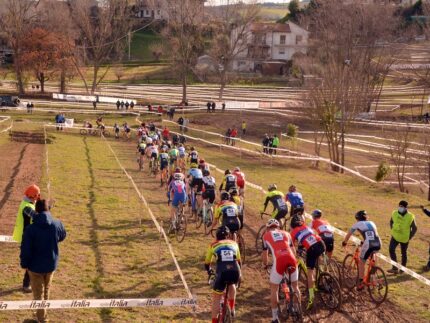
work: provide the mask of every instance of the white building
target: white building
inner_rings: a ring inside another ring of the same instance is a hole
[[[291,22],[285,23],[255,23],[251,24],[244,40],[247,44],[246,49],[237,54],[233,62],[232,70],[246,72],[261,72],[265,74],[286,74],[286,63],[291,60],[294,54],[300,52],[304,54],[307,53],[309,32],[295,24]],[[235,39],[234,33],[231,41]]]

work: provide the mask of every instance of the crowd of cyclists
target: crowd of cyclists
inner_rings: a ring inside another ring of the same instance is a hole
[[[160,184],[166,188],[167,201],[170,205],[171,231],[176,228],[175,214],[179,205],[189,205],[193,193],[196,198],[198,216],[203,216],[202,207],[205,200],[214,210],[214,217],[212,223],[206,223],[215,233],[215,241],[210,244],[205,259],[205,266],[213,292],[212,303],[212,322],[218,322],[221,298],[228,286],[228,305],[231,310],[231,316],[235,315],[236,286],[241,283],[242,275],[241,271],[242,261],[241,252],[237,242],[237,234],[244,226],[244,205],[246,181],[244,173],[236,166],[233,171],[227,169],[218,188],[208,164],[199,154],[195,147],[186,148],[184,143],[179,141],[176,135],[170,140],[169,134],[165,135],[151,123],[147,125],[143,122],[138,130],[138,142],[137,149],[139,169],[144,171],[144,164],[148,164],[147,169],[155,175],[160,174]],[[314,307],[315,293],[315,270],[323,253],[331,259],[334,248],[334,238],[333,229],[320,210],[315,210],[311,213],[313,221],[308,225],[305,220],[304,214],[305,204],[302,196],[294,185],[290,186],[287,195],[280,191],[275,184],[270,184],[260,213],[262,217],[270,203],[273,209],[262,237],[263,251],[261,260],[264,268],[269,271],[272,317],[272,322],[279,322],[279,286],[287,271],[290,275],[290,283],[300,303],[302,296],[298,287],[298,249],[305,253],[304,260],[307,270],[307,309]],[[363,288],[364,265],[367,259],[381,248],[380,238],[375,224],[369,220],[366,211],[362,210],[355,215],[356,222],[352,227],[341,245],[345,246],[351,235],[358,231],[363,238],[359,267],[359,281],[356,288],[360,292]],[[215,270],[211,265],[215,262]]]

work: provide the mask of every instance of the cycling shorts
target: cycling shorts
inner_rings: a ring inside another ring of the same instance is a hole
[[[193,163],[198,164],[198,159],[190,159],[190,163],[193,164]]]
[[[333,252],[334,248],[334,239],[333,235],[329,236],[327,235],[326,237],[323,233],[321,236],[321,237],[325,245],[327,253],[328,252]]]
[[[234,264],[230,265],[226,265],[234,268],[232,269],[223,270],[219,272],[217,272],[213,287],[213,291],[218,294],[222,294],[226,288],[228,284],[236,284],[239,282],[240,274],[240,270],[237,268],[238,266]]]
[[[240,227],[240,222],[239,218],[235,217],[231,219],[223,219],[222,224],[223,226],[227,226],[232,234],[235,232],[239,231]]]
[[[180,202],[184,205],[186,204],[187,200],[187,194],[184,192],[185,193],[181,194],[176,193],[173,195],[172,206],[176,208],[178,207]]]
[[[190,185],[193,189],[193,187],[197,187],[197,189],[196,193],[201,193],[203,185],[203,179],[201,178],[193,178],[191,183]]]
[[[325,251],[325,247],[323,241],[319,241],[314,244],[307,250],[306,257],[306,264],[307,268],[311,269],[315,269],[318,259]]]
[[[177,161],[176,155],[175,157],[173,157],[171,156],[169,161],[171,166],[172,165]]]
[[[152,159],[153,157],[156,161],[158,157],[158,154],[154,152],[153,151],[150,158]]]
[[[225,187],[225,191],[227,192],[231,191],[229,190],[236,187],[235,183],[226,183]]]
[[[213,190],[208,190],[202,193],[202,197],[203,199],[207,199],[209,202],[209,203],[213,204],[215,200],[215,191]]]
[[[160,163],[160,170],[163,170],[167,168],[168,166],[168,160],[161,160]]]
[[[288,213],[288,209],[278,209],[278,210],[275,216],[274,217],[275,219],[279,221],[283,218],[285,218]]]
[[[285,254],[274,258],[272,268],[270,274],[270,282],[274,284],[280,284],[283,278],[284,273],[287,273],[288,267],[293,267],[293,272],[292,270],[290,277],[292,283],[298,281],[298,275],[297,260],[291,252],[286,251]]]
[[[378,239],[376,239],[371,242],[370,242],[366,239],[363,243],[362,247],[361,248],[360,258],[363,260],[367,260],[369,258],[372,253],[379,251],[381,247],[380,240]]]

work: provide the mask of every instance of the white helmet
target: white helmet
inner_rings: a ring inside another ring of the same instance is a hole
[[[268,228],[277,226],[275,227],[277,227],[281,226],[280,225],[278,221],[279,220],[273,219],[271,219],[267,222],[266,227]]]
[[[153,142],[152,138],[148,137],[146,139],[146,143],[148,144],[152,144]]]

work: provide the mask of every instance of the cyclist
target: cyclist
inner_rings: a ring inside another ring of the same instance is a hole
[[[179,160],[179,164],[178,166],[184,169],[185,169],[185,162],[186,154],[186,150],[183,144],[182,143],[178,145]]]
[[[170,169],[172,169],[172,170],[177,167],[177,161],[179,153],[178,148],[177,150],[176,146],[173,146],[169,151],[169,157],[170,165]]]
[[[169,154],[166,151],[168,150],[164,147],[163,147],[161,152],[159,155],[159,163],[160,167],[161,177],[160,182],[161,180],[161,186],[163,183],[163,178],[166,182],[167,181],[168,173],[169,158]]]
[[[233,174],[236,178],[237,185],[239,189],[239,195],[243,198],[244,198],[245,184],[245,174],[242,172],[241,171],[239,167],[235,167],[233,173]]]
[[[292,217],[290,226],[292,230],[291,234],[293,241],[297,241],[299,246],[303,247],[306,251],[306,257],[307,277],[309,296],[309,301],[306,309],[312,308],[314,299],[314,295],[315,291],[314,286],[315,277],[314,273],[317,263],[318,259],[325,251],[325,247],[324,243],[321,238],[313,233],[312,229],[306,226],[302,218],[300,217]]]
[[[368,216],[366,210],[362,210],[355,213],[355,218],[357,221],[351,228],[345,237],[342,243],[342,246],[346,246],[348,241],[355,231],[359,231],[362,236],[364,240],[361,247],[361,250],[359,266],[359,283],[357,286],[357,290],[360,291],[364,289],[363,279],[364,275],[364,270],[365,264],[368,258],[374,253],[380,250],[381,246],[381,241],[378,233],[377,228],[374,222],[368,220]]]
[[[326,247],[327,256],[331,259],[334,248],[334,237],[333,228],[328,221],[322,218],[322,210],[317,209],[312,212],[312,217],[311,228],[320,236],[324,243]]]
[[[115,135],[115,138],[118,139],[119,139],[120,126],[119,128],[119,126],[116,122],[113,127]]]
[[[195,163],[191,163],[187,178],[189,179],[189,189],[194,190],[197,203],[197,210],[201,209],[202,202],[201,198],[202,198],[201,194],[203,185],[203,174],[201,170],[197,168],[197,164]]]
[[[143,141],[139,143],[137,147],[137,153],[139,154],[139,158],[138,161],[140,165],[140,169],[143,169],[144,163],[144,159],[146,147],[146,143]]]
[[[217,206],[215,210],[214,217],[215,220],[219,220],[220,224],[228,227],[233,237],[234,237],[236,232],[240,230],[240,221],[238,215],[238,208],[236,204],[230,200],[230,194],[224,191],[221,195],[221,202]],[[213,228],[216,224],[216,221],[214,221]]]
[[[228,303],[231,309],[232,317],[235,313],[236,284],[239,283],[241,276],[241,260],[239,248],[236,242],[228,239],[230,232],[227,226],[220,226],[216,232],[216,240],[208,248],[205,259],[205,268],[211,281],[214,274],[211,264],[213,258],[216,258],[216,273],[212,288],[213,288],[212,307],[212,323],[218,322],[218,316],[220,309],[220,301],[225,289],[229,284]]]
[[[203,170],[203,180],[202,178],[203,184],[203,188],[204,190],[202,194],[203,201],[207,199],[210,204],[214,204],[216,194],[215,193],[215,189],[216,183],[215,178],[211,176],[211,174],[209,170]]]
[[[237,205],[238,209],[238,215],[240,222],[240,229],[242,229],[244,224],[243,213],[243,211],[241,207],[241,200],[238,191],[239,190],[235,187],[234,187],[229,191],[230,197],[230,201],[234,202]]]
[[[209,166],[205,161],[204,159],[200,159],[199,162],[198,168],[202,170],[202,172],[205,170],[209,170]]]
[[[298,273],[297,262],[295,254],[295,250],[290,233],[279,229],[280,225],[276,219],[271,219],[266,223],[267,230],[263,236],[263,247],[262,260],[263,264],[267,269],[268,263],[268,254],[270,248],[272,259],[272,266],[270,274],[271,303],[272,315],[272,323],[279,323],[278,308],[278,296],[279,285],[283,278],[289,267],[291,268],[290,275],[290,282],[294,291],[297,295],[300,305],[300,292],[298,286]]]
[[[103,122],[103,116],[102,118],[101,116],[96,119],[97,128],[99,128],[103,131],[105,128],[105,126]]]
[[[182,173],[180,168],[176,168],[174,171],[174,173],[171,173],[167,182],[167,186],[169,187],[172,181],[173,181],[176,175],[179,178],[185,183],[185,177],[183,173]],[[169,199],[168,203],[170,203],[170,198],[169,191],[167,195]]]
[[[303,198],[301,193],[297,192],[296,186],[295,185],[291,185],[289,188],[289,191],[286,195],[285,199],[290,202],[291,206],[291,214],[294,214],[294,209],[299,207],[304,208],[304,203]]]
[[[127,139],[131,138],[130,137],[130,133],[131,131],[130,127],[129,127],[127,122],[126,121],[123,125],[123,130]]]
[[[153,143],[151,138],[147,138],[151,140],[147,140],[146,155],[150,160],[149,168],[151,169],[152,167],[152,163],[157,161],[158,159],[158,147]]]
[[[198,153],[193,146],[192,148],[191,146],[191,150],[188,155],[190,164],[194,164],[193,163],[197,164],[198,162]]]
[[[225,174],[221,184],[219,188],[220,193],[221,192],[226,191],[224,192],[229,192],[231,188],[236,187],[237,187],[236,178],[231,172],[228,168],[225,172]]]
[[[271,202],[273,206],[274,209],[271,215],[272,217],[279,221],[286,216],[288,212],[288,208],[286,203],[285,202],[284,198],[284,194],[280,191],[277,190],[277,188],[276,184],[271,184],[268,188],[268,192],[266,196],[266,199],[264,203],[264,206],[260,213],[264,213],[266,209],[269,202]]]
[[[171,205],[170,214],[172,224],[172,228],[175,228],[175,212],[179,205],[179,203],[185,204],[187,201],[187,197],[183,174],[179,173],[175,173],[173,176],[173,180],[169,183],[168,190],[169,194],[169,201],[171,201]]]

